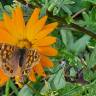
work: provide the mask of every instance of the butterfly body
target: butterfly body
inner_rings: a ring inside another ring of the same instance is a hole
[[[19,66],[20,67],[21,67],[22,74],[25,70],[29,71],[30,71],[30,70],[33,66],[39,62],[40,58],[40,56],[37,50],[33,49],[21,48],[7,44],[0,44],[0,67],[4,70],[5,74],[6,74],[10,77],[14,77],[16,74]]]

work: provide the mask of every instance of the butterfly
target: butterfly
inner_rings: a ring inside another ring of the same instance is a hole
[[[30,69],[40,61],[40,55],[37,50],[33,49],[24,48],[20,48],[16,46],[11,45],[2,43],[0,43],[0,67],[4,70],[5,74],[6,74],[10,77],[14,77],[15,76],[19,66],[21,67],[22,74],[25,70],[30,71]]]

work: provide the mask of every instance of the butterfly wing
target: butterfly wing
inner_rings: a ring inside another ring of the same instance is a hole
[[[19,57],[20,59],[18,48],[17,47],[5,44],[0,44],[0,67],[4,70],[5,74],[6,74],[10,77],[12,77],[16,75],[16,72],[19,65]]]
[[[30,69],[35,65],[39,63],[38,62],[40,61],[40,55],[37,50],[33,49],[23,49],[23,48],[21,49],[15,46],[14,46],[7,44],[0,44],[0,67],[4,70],[5,74],[6,74],[10,77],[14,77],[16,75],[18,67],[19,67],[20,65],[21,69],[22,72],[27,71],[27,72],[31,70]]]
[[[22,66],[22,70],[23,72],[26,71],[30,71],[30,69],[34,66],[39,63],[40,59],[40,55],[37,50],[33,49],[26,49],[23,60],[22,64],[23,62]]]

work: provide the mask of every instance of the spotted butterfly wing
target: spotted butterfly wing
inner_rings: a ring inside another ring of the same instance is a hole
[[[18,67],[19,67],[20,65],[21,69],[22,74],[24,71],[27,71],[27,73],[29,72],[31,68],[39,62],[40,58],[40,56],[38,52],[36,51],[38,50],[33,49],[21,48],[7,44],[0,44],[0,67],[4,70],[5,74],[6,74],[10,77],[14,77],[16,75]]]
[[[0,66],[6,74],[10,77],[12,77],[16,75],[17,69],[19,65],[19,59],[20,57],[19,52],[17,47],[5,44],[0,44]]]
[[[29,73],[34,66],[39,63],[40,59],[40,55],[37,50],[33,49],[21,48],[23,49],[19,49],[20,58],[19,61],[19,65],[21,68],[20,81],[18,82],[23,84],[25,82],[23,82],[25,78],[23,77],[28,76]]]
[[[24,52],[22,54],[24,55],[21,55],[21,57],[19,65],[23,66],[20,68],[22,68],[22,72],[27,71],[27,72],[31,70],[29,69],[33,69],[31,68],[33,67],[37,64],[39,63],[40,59],[40,55],[37,50],[33,49],[20,49]],[[22,56],[23,56],[23,57],[22,58]]]

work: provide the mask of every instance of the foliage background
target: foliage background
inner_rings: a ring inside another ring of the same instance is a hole
[[[4,11],[8,12],[9,15],[11,11],[11,8],[17,5],[19,5],[23,8],[24,12],[24,16],[26,23],[32,12],[35,7],[39,7],[41,8],[41,12],[40,16],[43,16],[47,14],[49,17],[47,21],[48,22],[52,22],[56,21],[60,23],[59,24],[58,28],[51,34],[58,38],[57,43],[53,46],[58,49],[59,53],[57,57],[53,57],[52,59],[55,64],[54,68],[50,69],[45,69],[46,73],[48,74],[47,78],[37,78],[37,82],[33,83],[33,82],[28,81],[28,83],[25,83],[24,87],[20,89],[14,82],[13,80],[9,80],[5,86],[0,88],[0,96],[96,96],[96,0],[13,0],[0,0],[0,17],[1,21],[3,19],[2,12]]]

